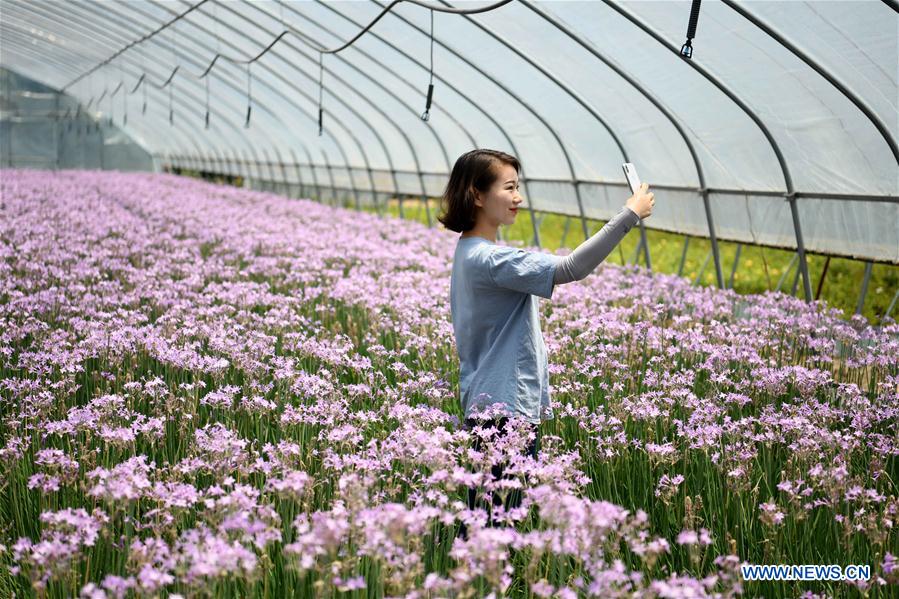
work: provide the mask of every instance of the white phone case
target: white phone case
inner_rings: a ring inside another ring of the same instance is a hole
[[[641,187],[641,183],[636,171],[635,166],[631,163],[624,163],[623,166],[624,173],[633,194],[635,194]]]

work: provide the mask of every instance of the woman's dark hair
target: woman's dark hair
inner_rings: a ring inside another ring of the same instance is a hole
[[[516,172],[520,173],[520,162],[516,157],[500,151],[485,149],[476,149],[461,155],[456,161],[441,200],[442,213],[437,219],[447,228],[456,232],[465,232],[474,228],[476,215],[475,190],[486,192],[494,184],[499,173],[495,165],[506,164],[515,168]]]

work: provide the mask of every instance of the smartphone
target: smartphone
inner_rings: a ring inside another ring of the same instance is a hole
[[[633,194],[637,193],[641,186],[640,180],[637,174],[635,166],[631,163],[624,163],[623,166],[624,174]]]

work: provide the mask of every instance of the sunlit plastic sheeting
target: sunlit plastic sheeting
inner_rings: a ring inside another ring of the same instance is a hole
[[[333,183],[336,187],[341,188],[353,189],[355,186],[349,171],[344,166],[333,166],[331,169],[333,179]]]
[[[250,69],[259,80],[258,88],[268,81],[271,88],[261,90],[260,97],[281,106],[282,117],[279,124],[285,132],[317,131],[318,98],[317,67],[314,56],[306,49],[298,47],[294,39],[285,37],[279,44],[277,52],[253,64]],[[228,3],[219,7],[219,14],[229,21],[223,27],[234,41],[234,49],[228,54],[246,59],[259,53],[258,39],[274,38],[281,30],[264,11],[253,5],[237,5]],[[345,154],[339,161],[353,164],[365,164],[365,156],[376,144],[368,120],[353,113],[350,105],[340,98],[341,102],[328,102],[323,128],[338,140]],[[230,65],[241,72],[242,90],[246,87],[246,66]],[[276,136],[280,143],[289,142],[287,135]],[[368,159],[378,158],[378,153]]]
[[[796,200],[805,248],[809,252],[835,253],[861,259],[899,261],[899,205],[886,202],[870,202],[802,197]],[[796,243],[789,203],[785,198],[773,196],[752,197],[720,194],[712,194],[711,198],[717,233],[721,239],[763,244],[796,249]]]
[[[438,14],[435,18],[435,29],[438,42],[435,46],[435,83],[433,121],[440,118],[441,110],[452,111],[457,120],[465,125],[480,147],[501,145],[496,149],[517,151],[526,164],[529,156],[539,157],[538,145],[552,143],[551,135],[543,128],[544,137],[531,135],[533,117],[514,94],[526,95],[518,84],[517,89],[503,89],[481,73],[490,70],[481,63],[490,61],[491,46],[477,46],[478,39],[466,32],[461,38],[456,36],[457,26],[454,16]],[[428,79],[430,22],[426,12],[416,16],[415,6],[400,4],[378,22],[371,31],[413,57],[402,60],[395,58],[397,52],[374,36],[360,37],[360,48],[371,53],[396,69],[397,74],[410,81],[419,81],[422,91],[419,99],[423,108]],[[383,8],[376,3],[348,2],[329,5],[359,23],[369,23]],[[455,143],[451,137],[446,143],[451,163],[461,153],[472,148],[466,137],[458,136]],[[476,49],[475,56],[466,62],[465,52],[459,52],[458,45]],[[563,158],[557,156],[548,159],[553,165]],[[299,6],[304,12],[313,8],[304,4]],[[489,133],[489,140],[481,135],[481,130]],[[420,26],[416,28],[408,24],[407,19]],[[466,94],[469,100],[462,99],[460,94]],[[461,93],[448,95],[453,89]],[[463,56],[453,54],[453,49]]]
[[[248,103],[246,66],[234,64],[220,57],[208,75],[210,90],[210,107],[220,114],[210,117],[210,127],[216,118],[224,126],[224,143],[233,146],[262,145],[276,140],[283,147],[300,141],[294,140],[292,127],[285,127],[285,120],[296,118],[296,111],[290,109],[297,96],[284,90],[285,86],[273,67],[261,62],[252,66],[252,127],[244,128]],[[205,79],[196,79],[207,67],[217,52],[239,59],[258,53],[258,38],[250,35],[249,39],[243,35],[245,27],[235,26],[233,19],[227,19],[229,9],[223,5],[218,7],[219,21],[212,20],[201,12],[178,22],[159,37],[158,56],[165,61],[169,74],[175,65],[179,65],[179,72],[175,77],[175,85],[190,86],[197,100],[201,127],[205,111]],[[115,8],[138,19],[147,13],[146,3],[127,3]],[[156,11],[160,24],[171,19],[186,7],[180,8],[175,4],[166,4]],[[309,102],[307,108],[307,120],[310,130],[313,122],[313,103]]]
[[[874,203],[804,197],[797,200],[806,246],[809,251],[834,252],[858,258],[874,260],[888,260],[899,264],[899,204],[882,202]]]
[[[614,184],[580,183],[579,188],[584,208],[585,215],[589,218],[608,220],[618,213],[632,194],[626,184]],[[655,192],[659,199],[654,210],[651,223],[647,221],[648,225],[655,227],[664,227],[667,218],[663,204],[671,206],[679,205],[680,198],[675,198],[667,190],[664,195],[666,201],[662,202],[662,191]],[[574,208],[568,211],[573,214],[577,214],[576,202]],[[676,212],[683,212],[683,208]],[[662,218],[657,219],[661,214]]]
[[[324,83],[327,90],[323,102],[328,111],[344,103],[365,118],[364,128],[372,129],[379,140],[373,148],[388,149],[394,166],[398,168],[429,170],[445,170],[448,157],[444,151],[444,140],[419,118],[423,103],[416,109],[410,101],[411,93],[407,90],[397,90],[387,85],[366,69],[349,59],[351,52],[324,56]],[[299,28],[323,47],[339,44],[333,32],[334,13],[321,18],[327,22],[327,27],[318,26],[322,21],[311,15],[304,17],[289,6],[285,6],[285,21],[289,27]],[[298,47],[296,55],[309,55],[312,72],[318,77],[318,53],[301,43],[293,41]],[[342,106],[334,112],[334,118],[343,119],[348,109]],[[380,168],[389,167],[382,159],[373,163]]]
[[[411,172],[397,172],[396,175],[398,193],[416,195],[420,196],[422,193],[422,179],[417,173]]]
[[[375,189],[379,192],[389,193],[391,194],[396,192],[396,186],[394,181],[394,177],[390,172],[382,170],[373,170],[372,175],[375,185]]]
[[[441,197],[445,191],[448,181],[447,175],[443,174],[438,174],[428,173],[423,175],[426,193],[429,197]]]
[[[152,169],[152,162],[150,156],[141,148],[133,143],[131,139],[118,128],[113,128],[106,131],[103,137],[103,168],[108,170],[131,171],[146,171]]]
[[[523,204],[529,209],[539,211],[546,211],[567,214],[579,215],[574,187],[569,181],[544,181],[527,178],[523,182],[520,190],[523,197]]]
[[[703,4],[693,60],[717,77],[753,110],[770,130],[785,157],[798,190],[882,194],[896,194],[896,162],[872,124],[848,99],[789,51],[723,3]],[[660,99],[695,136],[709,185],[763,190],[786,188],[772,148],[755,124],[733,102],[687,64],[606,5],[598,2],[556,2],[541,4],[602,53],[618,63],[648,91]],[[842,29],[846,20],[856,22],[857,38],[844,29],[836,49],[819,41],[805,50],[826,68],[836,63],[862,63],[868,66],[847,83],[864,98],[879,96],[877,102],[895,138],[896,132],[896,15],[886,4],[876,2],[824,3],[745,3],[747,10],[758,14],[788,37],[794,29],[804,30],[804,40],[823,30]],[[670,131],[660,126],[661,120],[622,110],[610,121],[626,132],[638,127],[650,127],[655,135],[633,141],[632,161],[639,165],[661,160],[680,164],[671,150]],[[684,41],[689,2],[632,2],[618,3],[678,47]],[[634,105],[635,95],[621,78],[602,78],[603,86],[598,85],[584,52],[565,56],[570,64],[579,66],[580,80],[594,82],[583,89],[610,87],[622,94],[619,102],[603,103],[603,109],[616,110],[615,105]],[[695,184],[695,169],[681,168],[683,175],[675,180],[668,170],[640,169],[659,183]],[[822,22],[818,6],[842,4],[842,9],[822,9],[830,17]],[[561,106],[558,112],[563,118],[571,112]],[[500,17],[498,11],[484,19]],[[849,19],[849,4],[855,14]],[[833,38],[833,32],[818,35]]]
[[[445,171],[458,154],[471,148],[471,131],[466,135],[462,127],[470,129],[478,126],[478,122],[465,121],[464,115],[454,114],[451,120],[445,113],[439,118],[441,102],[445,106],[450,94],[459,96],[437,79],[430,121],[426,122],[419,117],[424,110],[428,80],[429,48],[424,44],[411,48],[382,28],[380,21],[373,29],[349,48],[336,55],[325,55],[324,66],[332,70],[334,75],[325,74],[325,82],[329,85],[339,77],[351,82],[353,89],[347,98],[357,98],[354,104],[359,109],[378,115],[378,120],[383,126],[381,132],[394,157],[394,167],[402,170]],[[302,5],[285,4],[285,22],[327,47],[337,46],[358,33],[361,23],[367,24],[371,11],[377,7],[363,3],[342,3],[354,5],[306,3]],[[414,56],[409,57],[391,48],[389,43]],[[420,61],[424,66],[415,65],[414,59]],[[435,65],[438,77],[443,74]]]
[[[368,170],[359,168],[351,168],[350,171],[353,183],[353,187],[360,190],[371,190],[372,188],[371,181]]]
[[[92,64],[83,65],[85,57],[90,57],[90,61],[98,61],[108,55],[108,50],[104,50],[105,32],[91,30],[92,21],[75,14],[60,15],[50,7],[38,5],[30,8],[27,15],[15,12],[4,12],[5,19],[26,17],[31,27],[44,29],[65,28],[57,32],[57,38],[65,38],[65,52],[59,52],[59,46],[53,46],[53,50],[43,62],[54,67],[58,78],[60,69],[65,81],[88,69]],[[98,117],[106,117],[117,110],[120,116],[123,111],[122,102],[123,93],[121,89],[116,96],[111,95],[115,86],[121,79],[121,73],[118,67],[103,74],[103,79],[86,82],[86,87],[94,101],[90,107],[86,106],[90,98],[82,98],[83,110],[89,110]],[[4,51],[16,54],[22,50],[5,40]],[[100,99],[104,85],[107,85],[107,93],[101,102]],[[133,81],[136,82],[140,73],[135,73]],[[154,150],[159,143],[153,143]]]
[[[123,81],[129,91],[143,72],[160,85],[178,65],[173,87],[174,125],[168,125],[169,90],[147,86],[148,115],[139,115],[144,91],[127,97],[129,118],[125,132],[158,156],[179,155],[178,163],[220,166],[256,179],[297,183],[297,192],[345,187],[369,194],[372,184],[383,197],[441,195],[455,158],[474,147],[489,147],[516,154],[522,162],[526,199],[536,209],[607,220],[629,196],[620,167],[625,160],[635,163],[642,179],[657,188],[688,187],[688,191],[664,190],[648,227],[707,236],[708,222],[699,188],[701,167],[707,188],[746,190],[746,195],[711,195],[717,236],[795,248],[793,219],[783,195],[789,189],[775,150],[781,151],[795,189],[806,249],[897,261],[895,203],[808,199],[801,194],[815,193],[899,196],[896,158],[870,119],[823,76],[723,1],[702,5],[692,64],[649,35],[653,32],[677,50],[684,41],[691,2],[535,2],[513,2],[491,12],[468,16],[434,13],[434,101],[428,122],[422,121],[430,69],[430,11],[405,2],[396,6],[348,49],[324,57],[324,134],[318,137],[319,48],[340,46],[372,21],[388,2],[368,2],[209,2],[67,90],[84,104]],[[894,138],[899,137],[897,15],[885,2],[755,2],[738,4],[789,40],[861,98]],[[4,63],[56,89],[194,4],[190,0],[93,3],[4,3]],[[294,30],[252,66],[252,126],[246,129],[247,69],[220,57],[210,73],[210,129],[204,129],[206,82],[196,78],[218,52],[243,60],[257,55],[284,29]],[[97,117],[121,116],[121,94],[90,108]],[[541,10],[560,22],[576,39],[540,16]],[[746,111],[716,86],[716,81],[746,105]],[[771,132],[772,144],[752,114]]]

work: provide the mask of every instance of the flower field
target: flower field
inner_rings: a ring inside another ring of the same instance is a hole
[[[449,281],[456,234],[400,220],[163,174],[72,171],[3,170],[0,190],[0,597],[704,597],[899,597],[899,324],[874,329],[864,320],[778,293],[743,296],[639,268],[603,265],[583,281],[557,287],[551,301],[540,301],[556,418],[542,424],[537,460],[520,454],[527,441],[522,427],[474,452],[475,435],[460,428],[457,362],[449,313]],[[739,564],[869,564],[868,581],[747,582]],[[522,507],[496,513],[497,526],[486,527],[486,512],[467,508],[467,486],[503,496],[521,488]],[[512,479],[492,480],[490,465],[507,460]],[[455,534],[464,521],[468,538]]]

